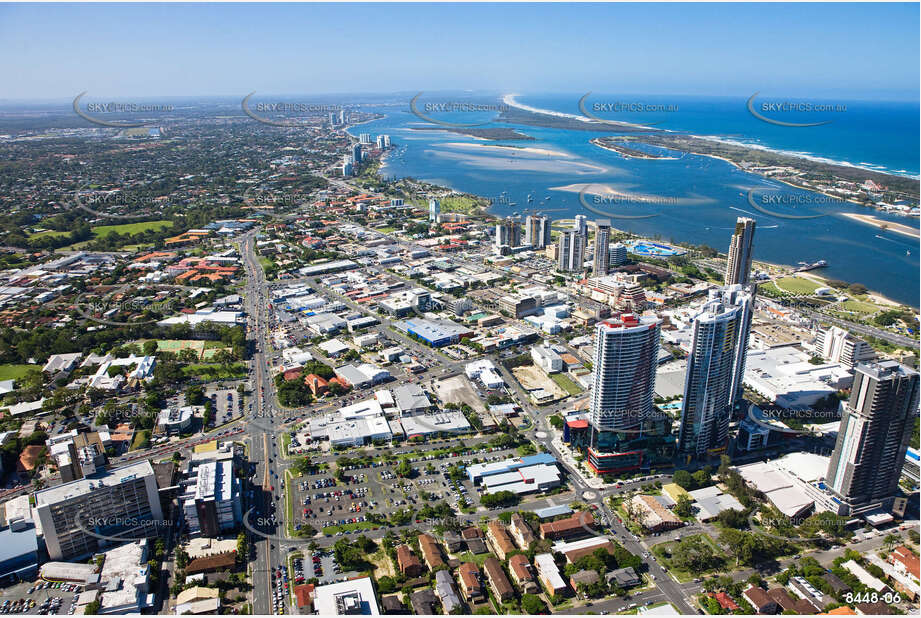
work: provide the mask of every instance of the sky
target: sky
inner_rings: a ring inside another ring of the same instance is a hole
[[[586,92],[747,96],[758,90],[797,96],[834,96],[867,99],[918,101],[919,90],[919,4],[696,4],[262,4],[0,4],[1,100],[70,100],[83,90],[96,97],[242,96],[253,91],[270,94],[379,93],[468,89],[520,93]]]

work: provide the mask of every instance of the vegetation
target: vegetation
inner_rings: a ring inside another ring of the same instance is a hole
[[[512,506],[517,505],[520,499],[518,495],[510,491],[500,491],[493,493],[485,494],[481,496],[480,501],[481,505],[489,509]]]

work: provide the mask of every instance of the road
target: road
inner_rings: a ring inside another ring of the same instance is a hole
[[[828,322],[843,329],[865,336],[870,336],[887,341],[887,342],[912,349],[918,349],[919,345],[918,341],[909,337],[867,325],[852,322],[838,318],[829,316],[817,311],[816,311],[798,305],[797,310],[802,312],[817,320]]]
[[[263,270],[256,260],[254,249],[255,234],[251,233],[244,236],[240,244],[240,250],[248,276],[244,291],[247,314],[252,317],[255,348],[252,360],[254,409],[251,416],[261,420],[246,423],[246,433],[249,447],[248,460],[255,464],[252,487],[253,499],[245,505],[244,512],[253,506],[265,517],[280,507],[283,488],[279,481],[278,456],[278,446],[276,440],[276,415],[274,406],[266,404],[266,389],[269,389],[269,401],[274,401],[274,385],[269,375],[265,352],[269,344],[267,328],[266,301],[266,285]],[[278,544],[265,537],[249,534],[250,543],[253,548],[253,585],[253,614],[275,614],[278,610],[273,605],[273,579],[271,574],[275,567],[285,565]]]

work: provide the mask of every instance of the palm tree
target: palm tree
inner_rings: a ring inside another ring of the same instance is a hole
[[[885,536],[883,540],[885,548],[887,552],[891,551],[894,546],[901,540],[899,536],[895,534],[890,533]]]

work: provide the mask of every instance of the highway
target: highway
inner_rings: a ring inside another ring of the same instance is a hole
[[[255,234],[250,233],[243,238],[240,245],[240,251],[247,273],[247,282],[244,289],[246,312],[253,319],[251,331],[255,338],[252,366],[254,408],[252,414],[253,419],[260,418],[260,422],[252,422],[248,419],[246,432],[249,448],[248,459],[256,466],[252,477],[253,500],[245,505],[244,511],[253,506],[263,516],[268,517],[273,509],[280,510],[283,491],[279,477],[278,446],[276,441],[275,408],[266,401],[266,389],[271,401],[274,401],[274,385],[268,372],[265,351],[268,345],[265,280],[263,270],[256,260],[254,249]],[[265,537],[249,534],[250,542],[253,549],[253,614],[285,613],[273,607],[272,572],[275,568],[284,564],[278,544]]]

